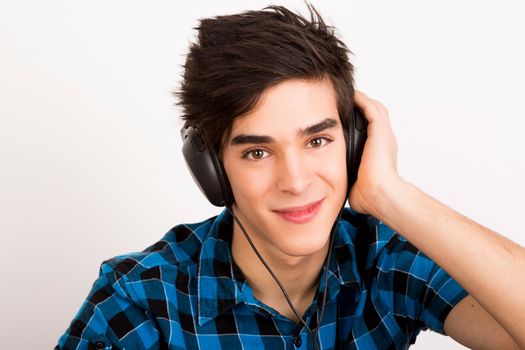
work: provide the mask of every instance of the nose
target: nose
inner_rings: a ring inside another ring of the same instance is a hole
[[[311,182],[311,172],[306,160],[302,158],[299,154],[291,153],[280,159],[277,169],[277,187],[280,191],[289,193],[295,195],[301,194],[307,189]]]

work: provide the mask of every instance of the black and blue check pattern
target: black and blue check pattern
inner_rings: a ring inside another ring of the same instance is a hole
[[[104,262],[101,267],[100,274],[90,293],[64,335],[60,339],[56,349],[246,349],[313,349],[313,341],[305,328],[284,317],[255,298],[249,285],[240,270],[232,260],[230,246],[232,231],[232,216],[226,209],[221,215],[200,223],[176,226],[159,241],[142,252],[123,255]],[[453,306],[468,294],[448,274],[412,245],[385,225],[373,218],[345,209],[337,228],[333,254],[330,262],[325,311],[318,335],[321,349],[407,349],[421,330],[430,329],[444,334],[443,323]],[[304,316],[311,329],[316,328],[324,284],[322,280],[317,294]]]

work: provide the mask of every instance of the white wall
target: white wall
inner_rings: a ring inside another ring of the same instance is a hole
[[[2,348],[33,349],[52,348],[78,309],[96,277],[101,261],[115,255],[142,249],[156,241],[175,224],[199,220],[219,211],[204,200],[191,180],[181,159],[178,115],[169,92],[177,88],[188,41],[194,36],[191,29],[200,17],[262,8],[268,1],[189,2],[167,1],[36,1],[3,1],[0,8],[0,230],[1,264],[0,313]],[[357,86],[388,106],[399,143],[399,170],[404,177],[443,202],[520,243],[525,243],[521,220],[524,198],[525,162],[524,158],[525,108],[522,97],[525,78],[525,31],[521,1],[482,2],[478,1],[359,1],[313,1],[325,18],[331,21],[354,53]],[[450,339],[431,333],[421,335],[414,349],[460,349]],[[293,9],[305,10],[303,1],[279,1]]]

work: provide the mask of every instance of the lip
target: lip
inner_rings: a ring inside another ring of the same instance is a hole
[[[272,210],[278,215],[285,220],[293,223],[300,224],[308,222],[312,220],[318,212],[324,199],[313,202],[303,206],[285,208],[276,210]]]

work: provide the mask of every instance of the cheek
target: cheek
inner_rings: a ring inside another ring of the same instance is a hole
[[[249,201],[252,205],[264,198],[263,195],[269,191],[271,187],[272,176],[269,167],[258,166],[256,169],[248,164],[241,164],[244,162],[238,162],[238,164],[232,164],[231,169],[236,169],[227,172],[234,196],[238,204]]]
[[[343,194],[346,192],[347,179],[346,158],[346,147],[339,146],[336,152],[330,153],[326,157],[323,161],[322,171],[324,179],[338,190],[340,189]]]

